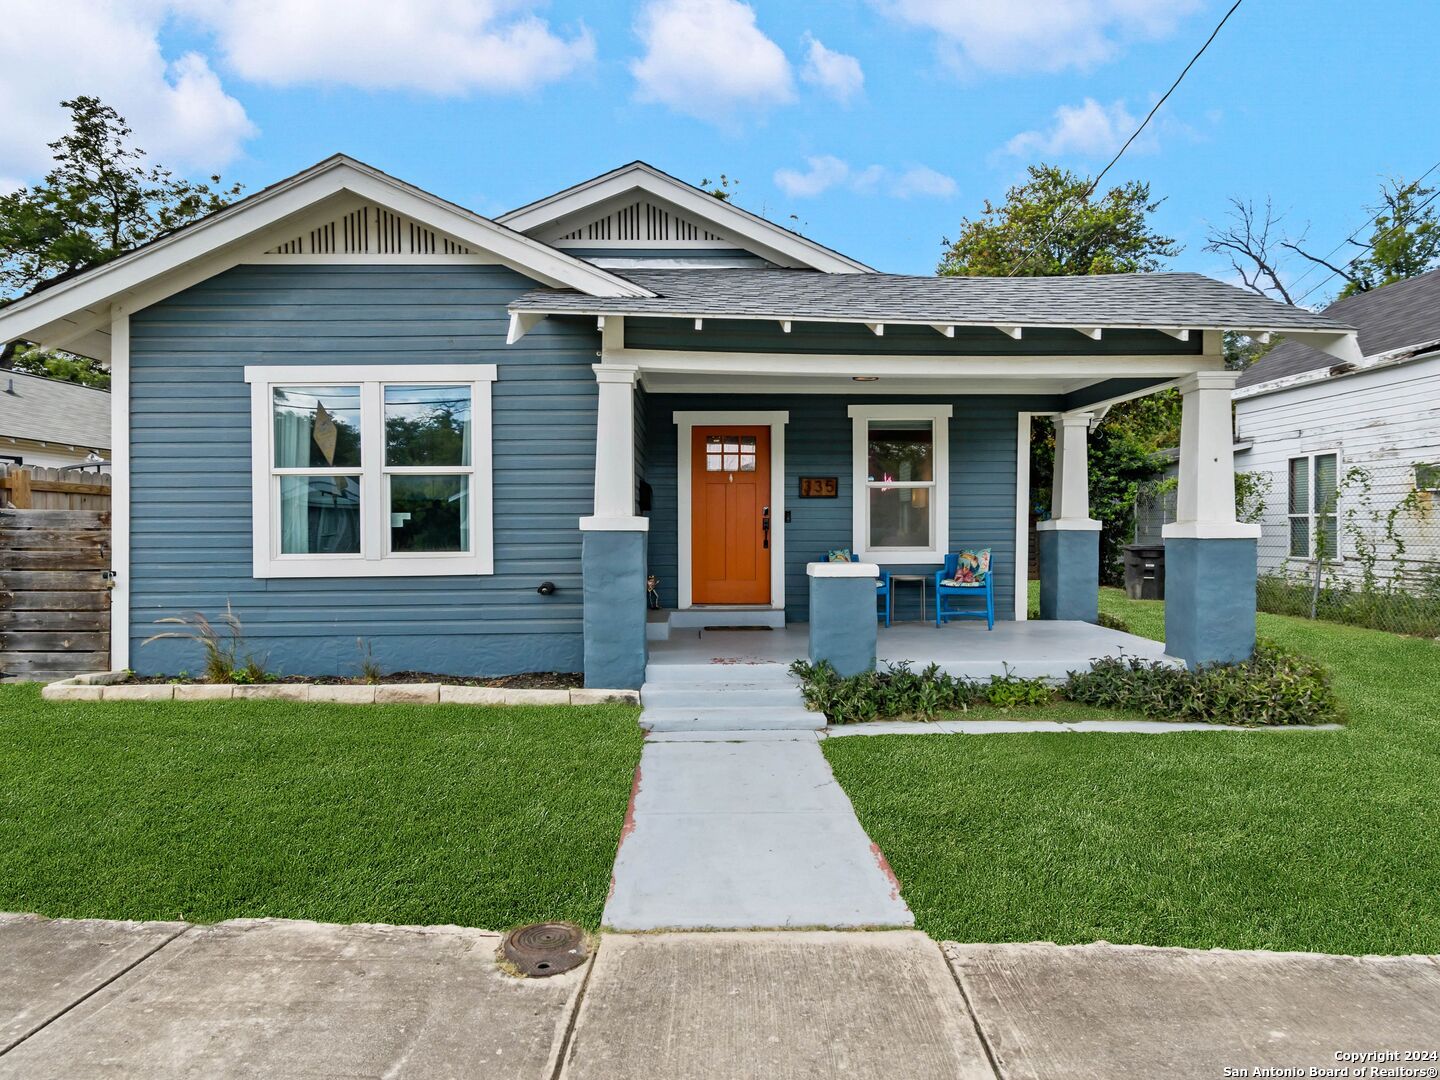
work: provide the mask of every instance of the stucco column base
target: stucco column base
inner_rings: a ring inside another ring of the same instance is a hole
[[[869,564],[819,564],[809,564],[809,657],[812,664],[827,660],[843,678],[875,669],[877,640],[876,578],[879,568]]]
[[[1098,622],[1099,558],[1099,524],[1092,528],[1045,528],[1050,522],[1042,522],[1037,530],[1040,591],[1040,619]]]
[[[1242,662],[1253,654],[1256,643],[1257,542],[1249,538],[1185,538],[1172,536],[1165,539],[1165,634],[1167,654],[1184,660],[1191,669],[1205,664]]]
[[[639,689],[644,681],[647,655],[646,622],[647,531],[582,531],[584,676],[585,686],[608,689]]]

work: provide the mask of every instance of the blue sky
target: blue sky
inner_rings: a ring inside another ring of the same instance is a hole
[[[61,126],[54,102],[69,93],[96,92],[131,117],[140,143],[190,174],[216,169],[254,189],[340,150],[488,215],[498,213],[637,157],[693,182],[723,172],[740,179],[738,202],[887,271],[929,273],[946,235],[1040,159],[1095,172],[1173,79],[1228,6],[1204,0],[834,0],[826,4],[728,0],[625,0],[599,5],[570,0],[351,0],[345,6],[300,0],[11,0],[0,36],[0,114],[17,119],[0,134],[0,183],[25,182],[44,169],[43,145]],[[1227,196],[1273,197],[1293,234],[1308,224],[1311,246],[1326,252],[1360,223],[1383,175],[1417,176],[1440,159],[1440,66],[1417,61],[1416,43],[1440,41],[1440,8],[1417,1],[1386,4],[1248,0],[1108,180],[1145,179],[1165,201],[1155,223],[1186,246],[1172,266],[1230,277],[1225,260],[1201,251],[1207,221],[1223,216]],[[56,64],[55,41],[67,41],[69,64]]]

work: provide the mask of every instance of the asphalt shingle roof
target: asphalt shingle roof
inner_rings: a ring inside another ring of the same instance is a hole
[[[1344,298],[1324,309],[1324,315],[1350,323],[1358,329],[1358,342],[1362,355],[1369,356],[1440,340],[1440,269],[1415,278]],[[1335,358],[1298,341],[1287,340],[1279,343],[1240,376],[1237,386],[1245,387],[1311,371],[1327,369],[1337,364]]]
[[[108,392],[62,381],[5,370],[0,372],[0,436],[26,439],[103,450],[110,449],[110,415],[111,399]]]
[[[510,309],[553,313],[840,319],[871,322],[923,322],[987,325],[1343,330],[1352,328],[1343,319],[1285,305],[1195,273],[1172,273],[1054,277],[930,277],[884,274],[829,274],[804,270],[775,269],[628,270],[623,275],[659,296],[636,298],[597,298],[566,290],[537,289],[512,301]]]

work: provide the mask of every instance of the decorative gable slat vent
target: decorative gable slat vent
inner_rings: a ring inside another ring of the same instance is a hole
[[[311,229],[270,249],[266,254],[287,255],[473,255],[469,247],[420,223],[381,207],[364,206]]]
[[[695,241],[719,241],[723,239],[699,225],[661,207],[645,201],[638,201],[618,208],[606,215],[582,225],[559,237],[560,241],[622,241],[668,243]]]

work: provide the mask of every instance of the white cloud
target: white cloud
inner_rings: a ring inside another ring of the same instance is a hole
[[[806,158],[807,169],[803,171],[784,167],[776,171],[773,178],[779,188],[793,198],[815,197],[835,186],[845,182],[850,175],[849,167],[846,162],[833,156],[825,155]]]
[[[532,0],[348,0],[339,6],[308,0],[175,0],[213,31],[227,66],[246,79],[271,85],[332,84],[374,89],[406,89],[453,96],[472,91],[525,91],[559,79],[594,59],[594,40],[585,28],[561,36],[531,11]]]
[[[0,32],[0,110],[0,175],[35,179],[47,170],[52,156],[46,145],[66,132],[68,119],[59,101],[82,94],[96,95],[119,111],[132,125],[136,144],[146,149],[153,160],[178,169],[202,172],[222,168],[238,156],[245,141],[257,133],[240,102],[228,94],[204,57],[195,52],[167,59],[157,37],[166,12],[160,0],[120,2],[101,0],[21,0],[7,4]]]
[[[813,36],[806,34],[807,50],[806,61],[801,73],[802,80],[823,90],[843,105],[862,92],[864,84],[864,74],[858,59],[853,56],[829,49]]]
[[[807,157],[805,171],[788,168],[777,169],[773,177],[777,186],[793,199],[814,197],[834,188],[842,186],[858,194],[871,195],[882,192],[896,198],[929,197],[949,198],[959,190],[954,179],[924,165],[913,165],[898,171],[876,164],[854,170],[846,161],[830,155]]]
[[[1106,107],[1089,97],[1079,105],[1063,105],[1055,110],[1053,123],[1048,129],[1026,131],[1013,136],[1005,146],[1005,153],[1023,157],[1055,157],[1071,155],[1086,157],[1100,157],[1114,154],[1136,127],[1137,120],[1120,100]]]
[[[958,187],[954,179],[926,166],[918,165],[906,169],[896,178],[891,188],[892,194],[901,198],[909,198],[918,196],[948,198],[956,194]]]
[[[871,0],[881,11],[906,24],[935,32],[938,50],[943,61],[961,72],[987,71],[992,72],[1056,71],[1068,68],[1088,69],[1115,58],[1130,42],[1161,39],[1173,32],[1181,20],[1201,6],[1201,0],[1026,0],[1020,3],[992,3],[979,0]]]
[[[630,65],[640,101],[659,103],[690,116],[723,123],[731,121],[740,109],[759,109],[793,100],[791,67],[783,51],[757,27],[753,8],[737,0],[649,0],[640,14],[636,28],[645,53]]]

